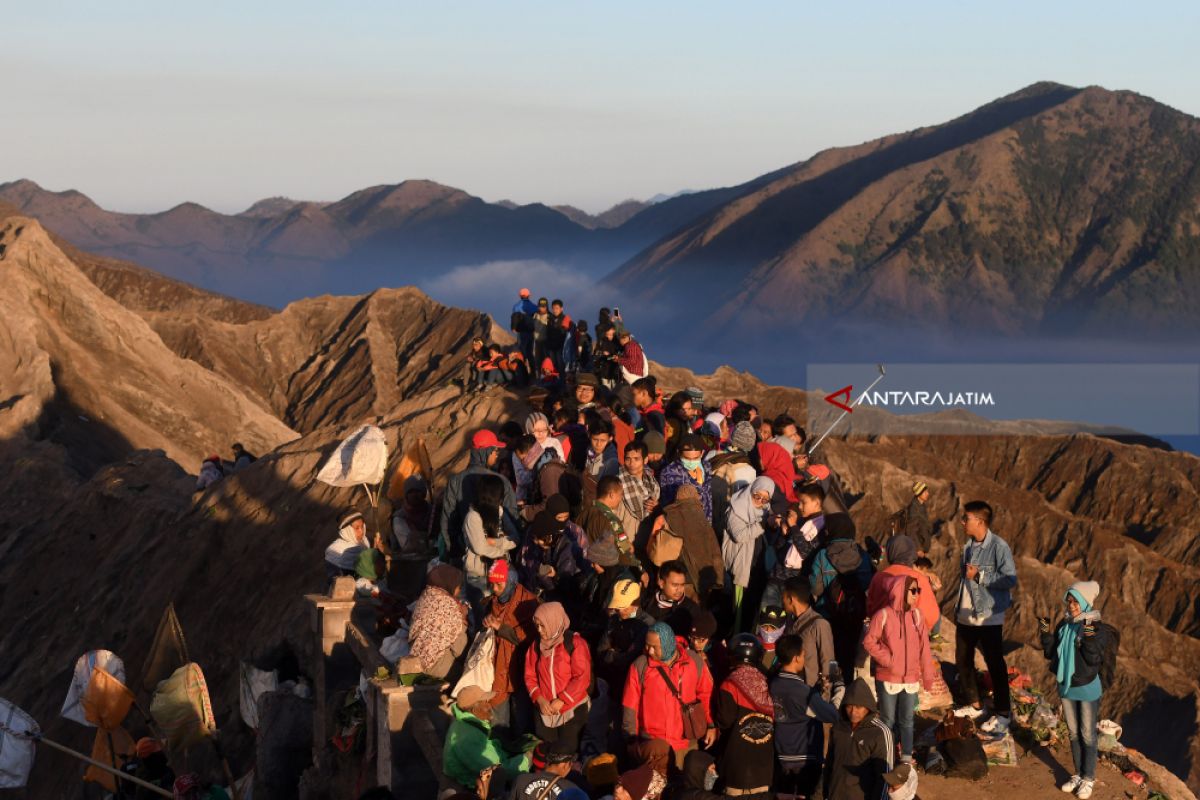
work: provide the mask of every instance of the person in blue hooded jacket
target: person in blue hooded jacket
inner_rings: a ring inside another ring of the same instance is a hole
[[[1101,588],[1095,581],[1073,583],[1064,597],[1064,616],[1052,633],[1049,618],[1039,618],[1041,646],[1058,683],[1058,692],[1062,701],[1063,717],[1067,725],[1075,773],[1059,788],[1084,800],[1092,796],[1097,760],[1097,729],[1100,701],[1103,691],[1100,674],[1104,651],[1109,645],[1110,630],[1100,623],[1100,612],[1093,607]]]

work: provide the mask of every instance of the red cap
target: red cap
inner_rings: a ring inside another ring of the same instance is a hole
[[[523,298],[528,298],[532,292],[527,288],[521,288],[519,291],[519,296]]]
[[[507,560],[503,559],[499,559],[494,562],[488,571],[487,576],[488,582],[502,584],[507,583],[509,571],[509,566]]]
[[[494,448],[498,448],[502,446],[495,433],[487,429],[481,429],[474,434],[472,438],[472,449]]]

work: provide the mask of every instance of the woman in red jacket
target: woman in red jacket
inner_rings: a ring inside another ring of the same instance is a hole
[[[535,704],[535,732],[540,739],[548,743],[562,743],[577,750],[587,719],[590,703],[589,692],[592,676],[591,656],[584,638],[569,629],[570,621],[561,603],[552,602],[541,605],[534,614],[534,621],[538,634],[538,642],[529,648],[525,664],[525,678],[531,701]]]
[[[872,662],[879,704],[879,715],[883,723],[899,733],[902,761],[911,761],[913,745],[913,717],[918,694],[922,685],[928,692],[933,687],[935,668],[928,640],[928,630],[918,608],[921,588],[916,579],[910,576],[888,576],[889,582],[884,585],[890,602],[872,615],[863,642]]]

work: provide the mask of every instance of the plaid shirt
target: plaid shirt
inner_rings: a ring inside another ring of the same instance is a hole
[[[645,501],[649,499],[657,501],[660,495],[660,488],[652,470],[647,467],[643,469],[642,478],[636,478],[622,466],[618,474],[623,488],[623,502],[628,512],[639,521],[645,518],[646,514],[644,506]]]

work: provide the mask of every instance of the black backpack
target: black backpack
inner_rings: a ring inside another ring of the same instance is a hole
[[[856,573],[838,573],[832,580],[826,590],[826,610],[832,623],[861,624],[866,617],[866,590],[861,586]]]
[[[563,644],[569,656],[573,656],[575,648],[575,637],[579,635],[576,631],[568,630],[563,634]],[[588,693],[589,698],[595,698],[597,693],[595,664],[593,663],[590,672],[590,679]]]
[[[513,311],[510,320],[510,329],[518,333],[525,333],[532,331],[532,321],[529,316],[519,311]]]
[[[1100,621],[1096,625],[1098,635],[1102,628],[1105,632],[1101,663],[1099,669],[1099,675],[1102,687],[1106,690],[1113,685],[1115,679],[1118,653],[1120,642],[1120,635],[1116,628],[1106,622]]]

